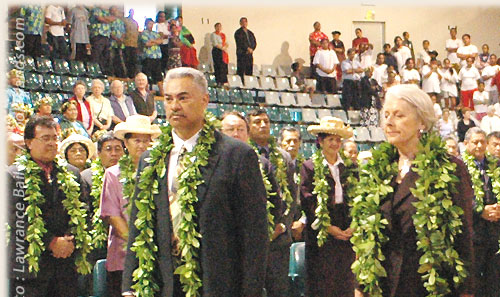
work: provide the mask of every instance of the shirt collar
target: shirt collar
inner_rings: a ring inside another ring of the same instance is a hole
[[[174,147],[175,148],[180,150],[180,148],[184,146],[188,152],[189,152],[193,151],[194,147],[195,146],[200,135],[201,129],[197,132],[197,133],[187,140],[185,140],[185,141],[178,136],[175,132],[176,131],[172,130],[172,136]]]
[[[323,161],[323,165],[334,166],[334,167],[339,165],[340,164],[344,164],[343,160],[340,155],[341,154],[337,153],[337,161],[333,164],[328,163],[328,162],[324,156],[323,152],[322,154],[324,158]]]

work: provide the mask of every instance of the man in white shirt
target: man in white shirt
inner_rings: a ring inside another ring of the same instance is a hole
[[[464,34],[462,37],[463,42],[463,46],[459,48],[458,47],[457,53],[458,59],[459,57],[461,61],[460,63],[462,67],[466,66],[467,64],[466,59],[470,57],[476,59],[478,55],[478,50],[476,46],[471,44],[470,38],[470,34]]]
[[[396,36],[394,40],[395,45],[395,49],[393,50],[395,51],[394,55],[397,61],[399,74],[400,73],[401,73],[405,64],[407,60],[408,59],[412,57],[411,52],[409,48],[403,45],[403,42],[400,36]]]
[[[402,71],[402,83],[409,84],[415,84],[419,85],[421,79],[420,77],[420,73],[414,68],[415,64],[414,60],[412,58],[408,58],[406,62],[406,66]]]
[[[470,57],[466,58],[467,65],[461,69],[458,76],[461,83],[461,101],[460,105],[463,107],[467,107],[473,110],[474,109],[473,98],[473,94],[477,89],[477,82],[480,78],[479,71],[475,68],[474,63],[474,58]]]
[[[313,63],[316,67],[316,71],[318,75],[318,90],[324,93],[334,94],[337,90],[336,85],[336,67],[339,62],[336,54],[334,50],[329,49],[329,43],[328,39],[321,39],[321,49],[317,51],[314,57]]]
[[[49,28],[47,32],[47,41],[51,49],[51,57],[58,59],[67,59],[69,54],[69,50],[64,35],[64,28],[67,23],[64,11],[64,8],[58,5],[48,5],[45,11],[45,23],[49,25]]]
[[[382,87],[383,83],[387,82],[388,76],[387,69],[388,67],[386,63],[385,65],[385,56],[383,53],[379,53],[377,56],[376,62],[377,63],[373,65],[373,69],[374,67],[372,78],[376,80],[379,86]]]
[[[358,106],[359,96],[358,88],[361,74],[363,73],[363,69],[358,59],[354,59],[355,55],[355,48],[352,48],[347,51],[347,59],[342,62],[341,66],[343,75],[343,83],[342,98],[341,102],[343,107],[346,111],[350,109],[354,106]]]
[[[450,34],[451,38],[446,40],[446,49],[448,53],[447,57],[450,61],[450,62],[454,67],[457,72],[461,69],[457,66],[460,64],[460,58],[458,58],[457,53],[458,48],[462,47],[464,45],[462,41],[462,40],[457,38],[457,30],[455,27],[450,29]]]
[[[431,59],[431,58],[429,55],[430,48],[429,50],[430,43],[428,40],[424,40],[422,44],[423,45],[423,49],[418,53],[417,60],[417,67],[418,69],[422,69],[423,65],[429,64]]]
[[[497,65],[497,57],[495,54],[491,54],[490,59],[488,64],[482,71],[481,76],[482,74],[482,79],[485,83],[485,91],[489,92],[490,102],[490,104],[494,104],[499,102],[498,97],[499,96],[497,86],[495,85],[491,85],[492,80],[495,75],[500,71],[500,65]]]
[[[489,98],[489,93],[485,91],[485,87],[484,82],[479,82],[478,85],[478,90],[473,93],[473,97],[475,113],[476,118],[480,121],[487,113],[488,109],[488,105],[490,105],[491,104]]]
[[[438,69],[438,64],[436,59],[432,59],[429,65],[424,65],[422,69],[422,90],[427,93],[432,93],[439,94],[441,91],[440,87],[440,83],[442,76]]]

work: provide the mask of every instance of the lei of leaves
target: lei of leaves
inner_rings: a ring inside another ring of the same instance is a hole
[[[205,115],[205,124],[202,129],[197,144],[191,153],[187,153],[181,161],[185,169],[179,177],[178,201],[183,215],[178,232],[179,246],[181,253],[181,263],[173,273],[180,275],[180,281],[184,291],[188,297],[200,296],[198,289],[203,285],[199,275],[201,267],[198,259],[201,234],[196,230],[197,226],[195,219],[196,215],[194,207],[198,200],[196,187],[204,182],[199,168],[207,165],[212,146],[215,141],[214,132],[216,128],[220,126],[220,122],[208,111]],[[171,133],[173,128],[168,124],[160,128],[163,132],[150,150],[150,157],[146,160],[149,164],[142,172],[137,186],[139,190],[134,202],[138,210],[136,219],[134,223],[139,232],[131,248],[135,253],[139,263],[138,267],[133,273],[134,284],[132,287],[138,295],[143,297],[152,296],[158,291],[159,287],[154,278],[154,270],[158,248],[154,239],[155,212],[154,195],[158,194],[159,180],[167,174],[167,169],[164,162],[173,146]]]
[[[122,188],[123,198],[127,201],[126,208],[126,212],[130,217],[131,207],[132,205],[131,200],[134,193],[136,168],[129,154],[124,154],[120,159],[118,163],[120,170],[120,183],[122,184],[123,190]]]
[[[326,179],[326,174],[327,176],[329,170],[328,166],[323,163],[325,159],[322,153],[322,150],[317,150],[312,156],[313,163],[314,167],[314,175],[313,186],[314,184],[313,194],[315,194],[317,198],[317,206],[315,210],[315,214],[319,224],[317,239],[318,246],[320,247],[327,241],[328,235],[328,227],[331,226],[331,220],[328,209],[327,205],[329,200],[328,193],[330,191],[330,187]]]
[[[91,195],[93,199],[92,204],[94,211],[92,215],[92,224],[93,228],[90,232],[92,239],[92,245],[96,248],[104,248],[107,240],[108,234],[107,230],[99,216],[100,212],[100,198],[102,191],[104,175],[105,170],[100,159],[101,158],[96,158],[91,164],[92,178]]]
[[[24,174],[26,188],[24,200],[28,202],[26,210],[26,214],[28,218],[28,225],[26,239],[29,245],[27,253],[25,257],[29,264],[28,269],[36,275],[39,271],[39,261],[41,253],[45,250],[45,248],[42,238],[47,231],[42,216],[42,212],[40,206],[46,201],[41,191],[40,186],[42,182],[40,176],[42,170],[38,164],[32,160],[29,154],[19,155],[16,161],[19,171]],[[87,225],[85,221],[87,214],[84,207],[84,203],[79,200],[80,194],[80,186],[76,181],[74,175],[66,169],[67,163],[64,159],[56,157],[57,181],[60,189],[65,194],[65,198],[62,203],[70,217],[71,234],[74,234],[75,244],[75,250],[79,252],[76,257],[75,262],[79,274],[88,274],[91,270],[91,266],[87,259],[87,256],[91,250],[91,238],[86,229]]]
[[[462,224],[460,218],[464,211],[459,207],[452,204],[451,196],[458,179],[453,173],[456,165],[450,161],[441,139],[436,133],[423,135],[419,147],[419,152],[414,161],[413,170],[420,175],[411,193],[419,200],[414,203],[417,212],[412,217],[416,229],[417,239],[417,249],[422,251],[418,272],[422,274],[425,289],[429,292],[428,296],[444,296],[451,291],[447,280],[438,274],[444,269],[453,271],[453,285],[457,286],[464,281],[467,275],[464,265],[453,245],[456,237],[461,231]],[[358,259],[351,265],[358,281],[371,296],[382,296],[379,279],[388,275],[381,264],[385,259],[381,249],[382,244],[390,240],[382,231],[388,223],[386,219],[382,217],[380,209],[380,201],[385,200],[388,195],[394,191],[390,184],[398,172],[397,160],[398,156],[395,147],[387,143],[382,143],[379,148],[373,151],[373,159],[361,168],[359,182],[351,211],[353,221],[350,227],[355,230],[351,240]]]
[[[302,154],[298,154],[297,158],[296,159],[296,164],[297,164],[294,177],[295,179],[295,183],[298,185],[300,185],[301,177],[301,169],[303,164],[305,160],[304,156]]]

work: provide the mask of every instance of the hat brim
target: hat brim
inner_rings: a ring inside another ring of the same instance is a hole
[[[333,135],[337,135],[344,139],[351,138],[353,135],[353,131],[351,127],[343,128],[342,129],[331,127],[326,127],[318,125],[312,125],[314,126],[309,126],[307,129],[308,132],[316,136],[321,133],[329,134]]]
[[[89,159],[96,154],[96,147],[94,143],[89,139],[86,140],[82,138],[83,139],[72,139],[68,141],[64,140],[63,141],[59,150],[61,155],[65,156],[65,152],[67,148],[71,145],[75,143],[79,143],[84,145],[87,147],[89,155],[88,154],[87,159]]]
[[[118,138],[118,139],[125,140],[125,136],[127,133],[142,134],[146,134],[151,135],[151,138],[154,139],[161,135],[161,131],[159,127],[157,126],[153,126],[149,129],[142,128],[138,127],[125,127],[127,126],[119,127],[117,126],[114,131],[114,136]]]

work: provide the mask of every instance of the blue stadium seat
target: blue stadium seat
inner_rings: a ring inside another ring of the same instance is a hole
[[[24,89],[32,91],[37,90],[42,90],[43,83],[43,79],[42,75],[32,72],[25,72],[24,74],[25,80],[24,85]]]
[[[72,76],[82,76],[86,74],[86,69],[84,63],[81,61],[74,60],[70,62],[70,72]]]
[[[36,71],[36,66],[35,59],[33,57],[29,56],[25,56],[24,65],[24,71],[28,72],[32,72]]]
[[[44,74],[43,77],[43,89],[48,92],[53,92],[61,90],[61,80],[60,76],[51,74]]]
[[[53,68],[52,63],[50,59],[41,57],[37,57],[36,60],[36,71],[40,73],[48,73],[53,72]]]
[[[69,64],[66,60],[60,59],[55,59],[53,63],[53,71],[55,74],[62,75],[66,75],[70,73],[70,69]]]
[[[93,272],[93,295],[96,297],[107,297],[106,290],[106,269],[105,265],[106,263],[106,259],[102,259],[97,261],[94,267]]]
[[[61,79],[61,89],[63,92],[72,93],[73,91],[73,87],[77,79],[76,77],[68,76],[62,76]]]
[[[290,282],[290,286],[291,296],[295,297],[304,296],[305,292],[305,242],[296,242],[291,245],[290,250],[289,275]]]
[[[88,62],[87,65],[87,73],[90,77],[95,78],[104,77],[104,76],[98,63]]]

